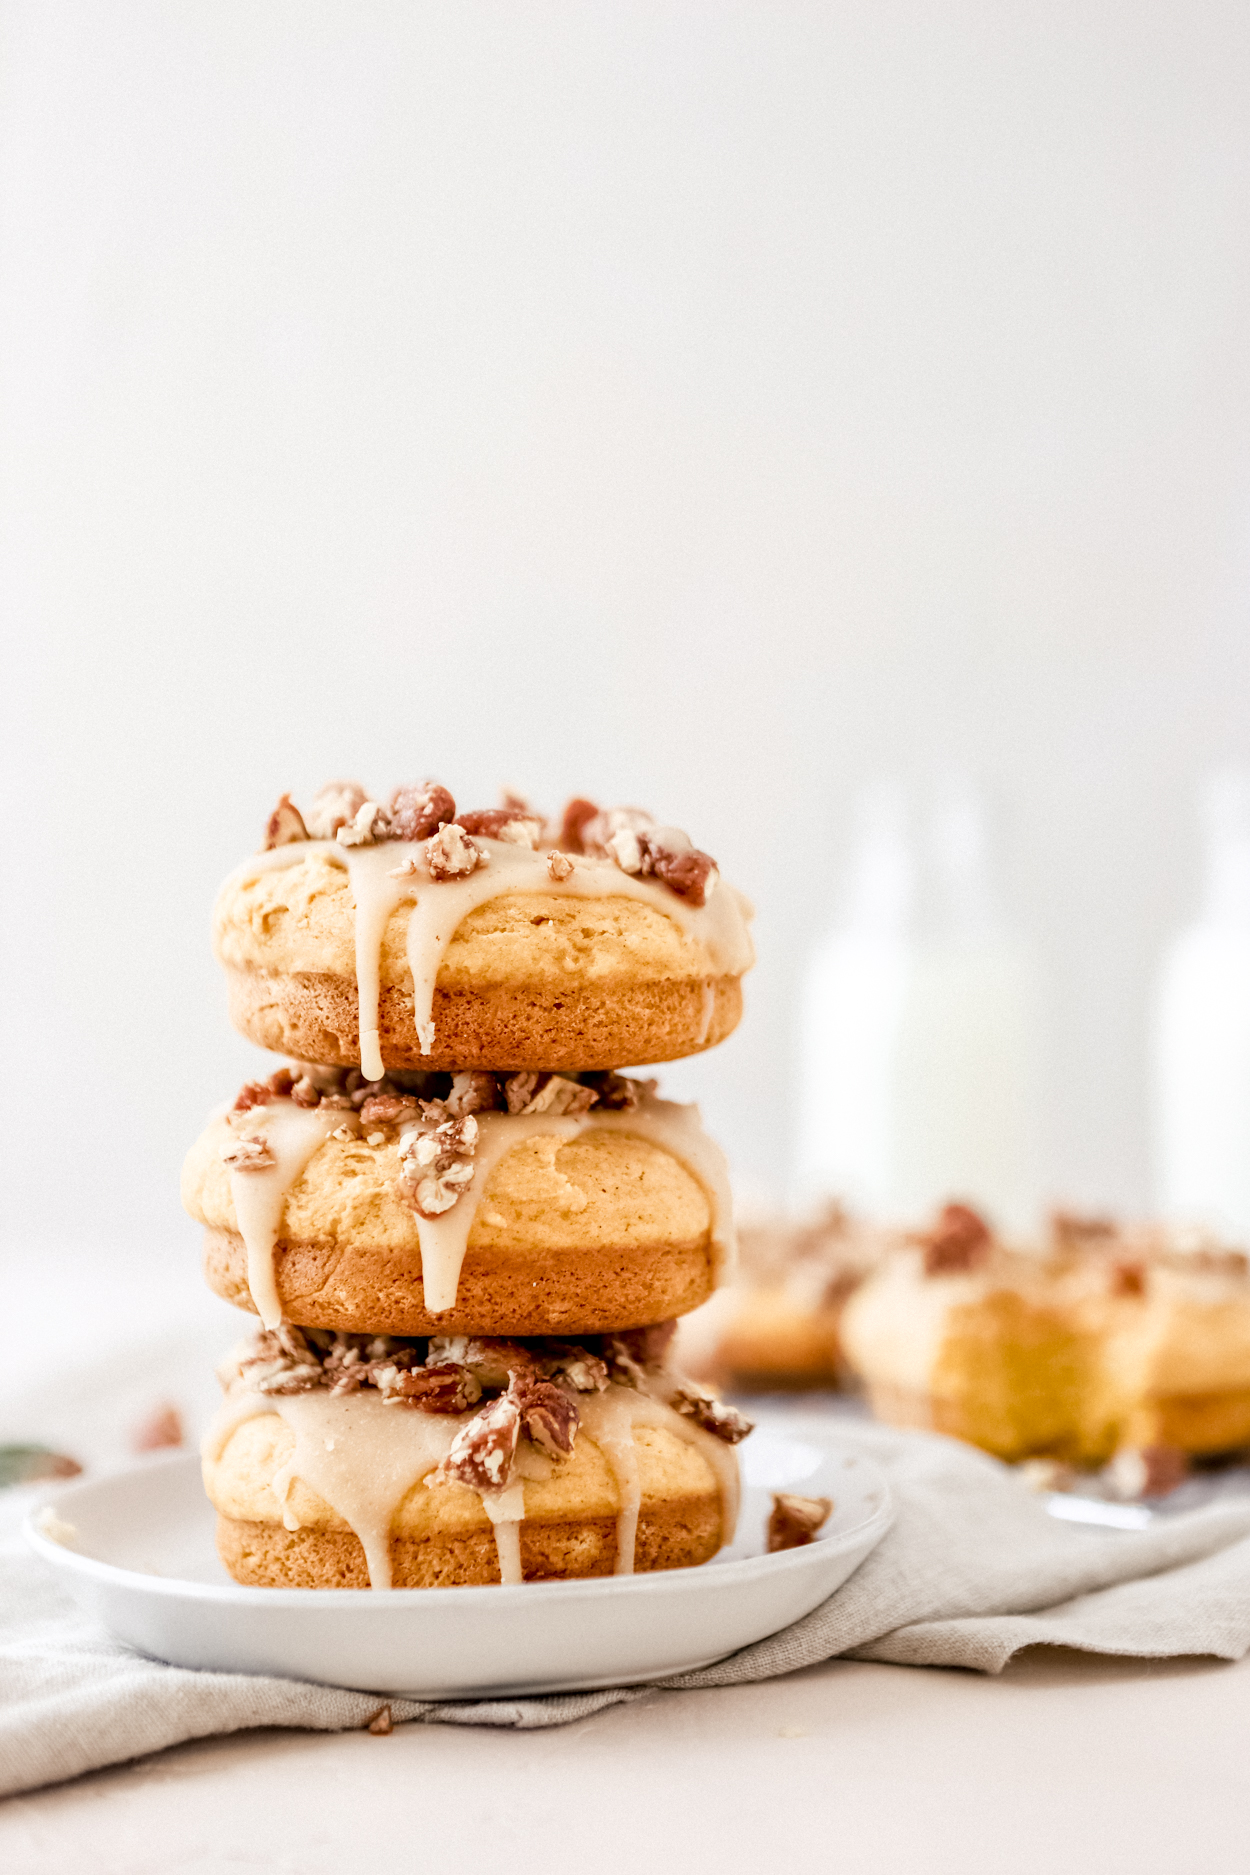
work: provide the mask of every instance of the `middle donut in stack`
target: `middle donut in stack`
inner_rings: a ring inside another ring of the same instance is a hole
[[[676,829],[574,802],[540,854],[542,820],[518,808],[453,818],[452,797],[430,783],[379,807],[350,785],[327,790],[306,821],[283,797],[260,855],[232,877],[218,902],[215,943],[230,978],[233,1018],[246,1035],[312,1053],[247,1086],[192,1147],[182,1177],[185,1208],[204,1226],[209,1286],[263,1324],[223,1370],[226,1400],[205,1449],[205,1486],[219,1513],[219,1551],[238,1581],[289,1586],[423,1586],[675,1567],[706,1561],[732,1534],[738,1484],[733,1448],[748,1424],[666,1364],[673,1322],[709,1297],[733,1249],[725,1163],[691,1108],[659,1099],[653,1083],[618,1074],[614,1062],[688,1054],[716,1042],[738,1019],[738,977],[751,961],[743,903]]]

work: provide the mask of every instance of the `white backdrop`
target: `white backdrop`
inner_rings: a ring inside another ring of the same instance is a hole
[[[747,1184],[779,1190],[790,1162],[796,971],[831,906],[854,791],[872,775],[974,775],[996,801],[1007,898],[1044,960],[1049,1028],[1043,1136],[1050,1187],[1075,1202],[1146,1201],[1145,1000],[1154,956],[1194,893],[1191,789],[1211,763],[1250,752],[1250,347],[1250,12],[1236,4],[841,3],[383,4],[378,0],[10,0],[0,11],[0,334],[6,804],[4,1205],[13,1266],[44,1310],[91,1294],[82,1247],[122,1241],[187,1280],[195,1250],[175,1194],[182,1149],[253,1058],[230,1033],[206,938],[210,897],[280,791],[355,772],[375,788],[436,773],[468,804],[508,781],[551,803],[570,789],[641,802],[686,825],[757,901],[760,962],[739,1036],[667,1084],[698,1093]]]

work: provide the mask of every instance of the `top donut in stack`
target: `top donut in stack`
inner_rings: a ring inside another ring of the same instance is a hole
[[[254,1042],[302,1061],[361,1068],[371,1081],[390,1068],[586,1071],[680,1058],[713,1046],[732,1032],[741,1015],[740,979],[753,960],[746,903],[684,833],[632,808],[605,810],[575,798],[554,827],[517,800],[497,809],[460,812],[449,791],[435,783],[397,789],[387,806],[369,799],[356,783],[335,783],[319,792],[305,816],[284,796],[269,823],[265,848],[226,881],[214,914],[215,951],[227,974],[233,1023]]]

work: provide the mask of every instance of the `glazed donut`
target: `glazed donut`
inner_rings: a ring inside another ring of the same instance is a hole
[[[1212,1456],[1250,1447],[1250,1265],[1244,1253],[1211,1247],[1192,1250],[1164,1250],[1150,1270],[1150,1292],[1158,1323],[1143,1398],[1130,1427],[1130,1443],[1140,1447],[1168,1447],[1197,1456]]]
[[[547,838],[539,817],[493,810],[444,820],[422,839],[432,817],[404,816],[400,789],[389,812],[368,801],[353,783],[323,792],[344,811],[360,800],[354,819],[342,823],[323,805],[308,817],[319,839],[285,798],[270,823],[269,846],[234,872],[219,893],[213,920],[214,950],[227,975],[231,1020],[254,1043],[300,1059],[362,1067],[375,1080],[385,1067],[590,1070],[679,1058],[714,1046],[735,1029],[742,1010],[740,979],[753,961],[746,902],[682,834],[630,809],[566,822]],[[435,812],[455,813],[449,794]]]
[[[556,1076],[411,1076],[425,1098],[387,1081],[336,1093],[360,1076],[316,1073],[326,1093],[298,1070],[282,1070],[270,1082],[245,1089],[234,1109],[213,1119],[185,1160],[182,1188],[184,1207],[206,1229],[206,1276],[215,1292],[274,1326],[281,1319],[350,1333],[558,1335],[637,1327],[692,1310],[709,1296],[732,1249],[731,1207],[723,1157],[700,1128],[696,1109],[658,1100],[647,1085],[603,1075],[578,1081]]]
[[[865,1384],[874,1413],[894,1425],[931,1429],[960,1438],[1011,1462],[1046,1455],[1082,1466],[1101,1465],[1123,1443],[1145,1384],[1156,1323],[1142,1274],[1098,1254],[1028,1254],[995,1240],[981,1219],[963,1205],[951,1205],[919,1240],[896,1251],[848,1300],[841,1323],[842,1347]]]
[[[737,1415],[647,1359],[646,1337],[606,1339],[598,1353],[582,1345],[464,1341],[401,1344],[387,1339],[308,1337],[288,1330],[256,1337],[231,1364],[221,1415],[204,1442],[204,1487],[218,1514],[218,1553],[235,1580],[259,1587],[428,1587],[687,1567],[707,1561],[733,1534],[739,1488],[733,1444],[750,1429]]]

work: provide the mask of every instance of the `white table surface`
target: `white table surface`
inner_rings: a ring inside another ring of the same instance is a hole
[[[262,1869],[269,1875],[396,1875],[483,1867],[492,1871],[763,1871],[792,1868],[950,1875],[1243,1875],[1250,1863],[1250,1664],[1116,1662],[1035,1649],[996,1681],[961,1672],[837,1662],[758,1686],[664,1695],[554,1731],[526,1733],[412,1724],[388,1736],[259,1732],[200,1742],[0,1805],[0,1865],[8,1874],[215,1875]]]

